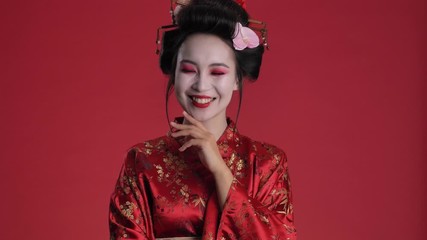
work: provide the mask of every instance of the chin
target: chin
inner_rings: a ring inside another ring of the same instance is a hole
[[[187,112],[188,113],[194,118],[198,121],[203,122],[204,122],[212,118],[212,116],[208,115],[210,114],[200,112],[200,110],[196,110],[192,109],[194,110],[186,110]]]
[[[212,121],[216,122],[217,121],[221,121],[222,119],[226,119],[225,112],[223,115],[222,112],[213,112],[208,110],[204,112],[201,111],[196,109],[195,111],[193,108],[193,111],[187,111],[190,115],[198,121],[203,123],[205,122]]]

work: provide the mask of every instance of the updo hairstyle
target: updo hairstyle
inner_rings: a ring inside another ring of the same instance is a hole
[[[175,78],[175,73],[179,48],[189,35],[199,33],[203,33],[215,35],[224,41],[235,52],[236,68],[240,96],[239,103],[239,112],[242,98],[243,79],[246,79],[252,82],[256,81],[259,75],[264,47],[262,43],[254,48],[246,48],[242,50],[236,50],[233,46],[233,41],[236,24],[238,21],[244,26],[249,26],[249,17],[247,12],[237,3],[233,0],[193,0],[187,5],[182,7],[176,17],[177,28],[173,30],[164,32],[162,43],[162,50],[160,54],[160,67],[163,73],[169,76],[166,92],[166,105],[168,105],[168,98],[172,91]]]

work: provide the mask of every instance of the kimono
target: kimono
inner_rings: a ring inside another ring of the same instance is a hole
[[[237,131],[233,122],[229,121],[228,126],[217,142],[218,147],[222,157],[233,174],[234,178],[222,210],[220,210],[213,176],[202,164],[198,158],[197,149],[191,148],[181,153],[178,149],[185,139],[171,137],[170,132],[164,136],[135,145],[128,152],[110,202],[109,225],[111,239],[157,239],[177,237],[195,237],[194,239],[212,240],[217,239],[271,239],[296,240],[296,232],[294,223],[291,187],[288,171],[286,155],[282,150],[272,145],[252,140]]]

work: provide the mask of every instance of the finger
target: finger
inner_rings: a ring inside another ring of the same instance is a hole
[[[201,127],[190,124],[181,124],[173,122],[170,122],[170,124],[174,130],[173,132],[184,131],[182,130],[194,131],[195,133],[199,132],[201,133],[206,131],[207,130],[203,128],[199,128]]]
[[[203,138],[203,133],[196,129],[186,129],[182,130],[179,130],[171,133],[171,136],[174,137],[190,136],[194,138]]]
[[[175,122],[170,122],[170,125],[176,129],[179,130],[189,129],[193,127],[193,125],[184,124],[180,124]]]
[[[184,151],[189,148],[193,146],[196,146],[197,144],[197,140],[195,139],[190,139],[190,140],[184,143],[179,149],[179,151],[183,152]]]

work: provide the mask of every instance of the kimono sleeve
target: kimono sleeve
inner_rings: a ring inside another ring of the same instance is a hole
[[[137,172],[135,167],[138,155],[138,151],[134,149],[129,151],[128,155],[122,167],[120,175],[117,181],[116,186],[110,200],[109,215],[109,219],[110,239],[154,239],[150,210],[148,203],[143,181]]]
[[[251,176],[247,176],[250,180],[242,184],[239,180],[239,178],[235,178],[229,191],[228,196],[223,209],[217,239],[256,239],[295,240],[297,236],[293,220],[293,211],[291,187],[288,171],[286,155],[282,151],[277,154],[272,155],[271,159],[264,159],[261,161],[254,160],[249,172],[253,172]]]

